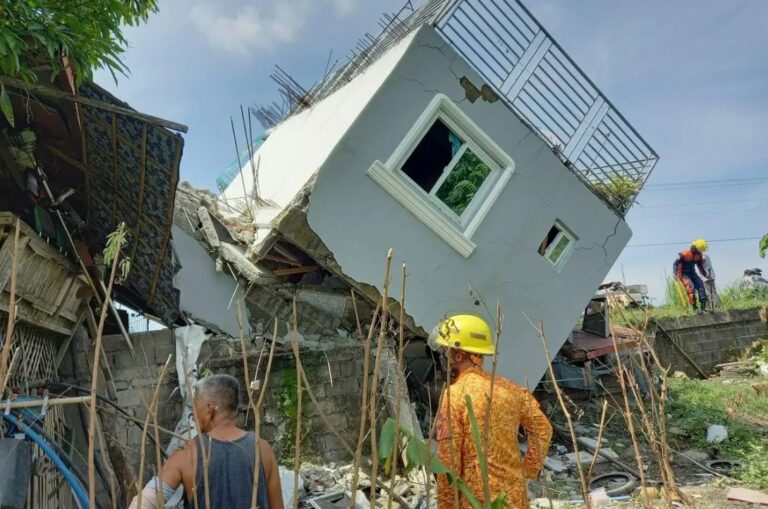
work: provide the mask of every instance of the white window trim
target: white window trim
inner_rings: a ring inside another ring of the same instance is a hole
[[[563,223],[558,220],[553,224],[561,231],[550,244],[545,252],[543,256],[549,264],[553,266],[558,273],[561,271],[574,249],[576,243],[578,239]],[[560,241],[562,237],[568,238],[570,242],[565,248],[563,252],[557,260],[553,262],[550,258],[550,255]]]
[[[427,107],[386,162],[374,161],[367,174],[408,210],[464,257],[468,258],[477,247],[471,239],[508,182],[515,168],[514,161],[467,116],[450,98],[443,94],[436,94]],[[470,213],[466,218],[460,217],[458,222],[453,220],[433,197],[415,184],[400,169],[431,126],[439,118],[450,129],[464,141],[464,145],[490,166],[492,171],[468,206]]]

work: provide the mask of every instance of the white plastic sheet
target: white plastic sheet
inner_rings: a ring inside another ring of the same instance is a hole
[[[190,439],[195,437],[197,433],[192,405],[193,401],[189,389],[193,387],[198,378],[197,362],[203,343],[210,337],[205,328],[198,325],[191,325],[174,329],[176,344],[176,366],[179,382],[179,389],[184,401],[182,415],[175,429],[176,434]],[[171,508],[181,507],[184,487],[180,487],[168,501],[165,506]],[[169,456],[184,444],[180,438],[173,437],[165,451]]]

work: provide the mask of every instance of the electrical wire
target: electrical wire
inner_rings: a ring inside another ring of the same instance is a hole
[[[681,201],[674,203],[666,203],[645,205],[641,203],[636,203],[634,210],[638,210],[652,208],[681,207],[688,207],[701,205],[724,204],[749,203],[768,203],[768,198],[763,198],[761,199],[741,199],[719,200],[714,200],[693,202]]]
[[[692,216],[717,215],[730,214],[735,214],[755,212],[768,212],[768,209],[762,208],[758,208],[754,209],[748,209],[725,211],[716,211],[706,210],[697,212],[685,213],[673,213],[663,214],[639,215],[633,216],[633,219],[650,218],[668,218]]]
[[[91,393],[90,389],[72,384],[61,382],[51,382],[46,385],[49,391],[56,393],[61,393],[71,389],[86,395],[90,395]],[[142,426],[125,410],[110,400],[98,394],[96,396],[97,400],[112,407],[122,415],[129,422],[142,429]],[[147,436],[155,446],[159,446],[161,454],[165,460],[169,457],[163,448],[157,444],[153,435],[148,433]],[[63,387],[64,391],[61,390]]]
[[[657,243],[641,244],[627,245],[626,248],[652,247],[663,246],[669,246],[685,244],[690,244],[690,240],[683,240],[685,241],[671,242]],[[763,237],[757,237],[748,237],[725,239],[717,239],[707,240],[708,243],[728,242],[747,241],[759,240]]]
[[[723,179],[703,180],[683,181],[654,184],[650,184],[644,187],[645,190],[656,189],[683,188],[692,187],[720,185],[756,185],[768,184],[768,177],[755,177],[751,178],[737,178]]]

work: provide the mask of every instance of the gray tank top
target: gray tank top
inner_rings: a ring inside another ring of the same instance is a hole
[[[189,509],[251,509],[256,440],[254,432],[248,432],[242,438],[232,441],[222,441],[211,437],[207,434],[202,434],[202,440],[206,452],[201,451],[201,440],[194,439],[197,449],[196,488],[197,506],[192,495],[185,497],[185,507]],[[263,464],[260,464],[257,498],[257,508],[262,509],[269,509],[267,494],[266,478]],[[206,499],[204,478],[205,474],[203,460],[209,452],[210,456],[208,462],[208,471],[210,508],[206,507]]]

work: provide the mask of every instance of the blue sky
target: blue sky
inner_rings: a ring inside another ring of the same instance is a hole
[[[768,230],[768,94],[768,3],[763,0],[645,0],[529,0],[524,3],[662,157],[627,221],[635,233],[630,246],[665,243],[674,245],[627,248],[607,278],[648,284],[654,297],[662,296],[662,281],[676,254],[692,238],[728,239],[760,236]],[[140,111],[185,123],[190,126],[182,164],[182,178],[199,187],[214,188],[216,175],[236,157],[228,117],[239,117],[239,105],[266,104],[276,99],[275,87],[269,76],[277,63],[306,87],[323,74],[330,53],[341,60],[365,31],[375,32],[379,14],[399,9],[403,0],[162,0],[160,11],[144,25],[126,31],[131,45],[125,59],[132,72],[115,86],[108,73],[97,73],[96,80]],[[768,262],[757,256],[757,241],[712,242],[711,253],[720,286],[737,278],[745,268],[759,266],[768,270]],[[733,179],[764,178],[743,186]],[[668,186],[677,182],[702,182],[698,185]]]

